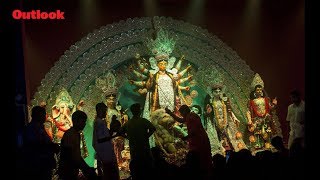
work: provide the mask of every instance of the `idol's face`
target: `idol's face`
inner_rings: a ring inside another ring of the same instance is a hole
[[[256,97],[262,97],[263,95],[263,89],[261,87],[257,87],[255,90]]]
[[[165,61],[161,61],[158,63],[158,67],[160,71],[165,71],[166,70],[167,62]]]
[[[64,114],[68,114],[70,111],[70,110],[67,104],[65,103],[60,103],[59,106],[60,113]]]
[[[214,97],[221,97],[222,96],[222,92],[221,88],[214,88],[212,92],[213,92]]]
[[[116,97],[116,96],[112,94],[113,95],[109,95],[111,96],[106,97],[106,102],[108,103],[106,103],[108,108],[114,108],[115,107]]]

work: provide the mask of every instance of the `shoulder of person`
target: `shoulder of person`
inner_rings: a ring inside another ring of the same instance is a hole
[[[101,118],[97,118],[96,121],[98,123],[102,123],[106,121],[106,120]]]
[[[69,129],[65,131],[64,135],[61,137],[64,138],[69,137],[72,133],[73,135],[75,131],[74,131],[72,127],[70,128]]]
[[[199,117],[196,113],[192,112],[190,112],[189,116],[195,117]]]
[[[292,109],[294,105],[292,102],[288,107],[288,109]]]

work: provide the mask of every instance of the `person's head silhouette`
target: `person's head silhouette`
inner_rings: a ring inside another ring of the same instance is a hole
[[[84,129],[85,125],[86,125],[87,117],[86,113],[85,113],[82,111],[78,110],[76,111],[72,114],[72,118],[73,126],[76,130],[80,131]]]
[[[190,109],[187,105],[182,105],[179,110],[180,113],[183,117],[187,117],[185,116],[189,114],[191,110]]]
[[[44,123],[46,119],[46,109],[44,107],[38,106],[36,106],[32,108],[32,112],[31,117],[32,117],[32,121],[40,123]]]
[[[138,103],[134,103],[136,104],[131,105],[130,109],[133,115],[135,116],[140,115],[141,111],[141,105]]]
[[[101,118],[105,118],[106,117],[107,107],[103,102],[99,102],[101,103],[96,104],[96,109],[97,117]]]
[[[295,89],[290,92],[290,96],[292,103],[295,103],[293,104],[299,105],[301,101],[301,96],[300,92],[296,89]]]

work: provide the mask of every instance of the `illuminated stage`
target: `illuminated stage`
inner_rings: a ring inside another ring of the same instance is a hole
[[[151,119],[152,113],[146,111],[151,103],[143,83],[149,78],[149,72],[158,71],[152,59],[154,54],[146,44],[146,39],[154,39],[159,31],[163,30],[167,32],[171,39],[175,41],[168,64],[171,73],[179,75],[179,100],[181,104],[186,104],[191,107],[198,104],[205,111],[205,97],[212,92],[212,85],[216,83],[222,83],[224,95],[229,101],[232,108],[232,113],[238,121],[234,121],[236,125],[228,130],[228,138],[233,148],[237,151],[243,148],[253,149],[253,141],[248,130],[247,108],[250,93],[252,89],[252,82],[255,76],[254,71],[230,48],[215,36],[201,28],[181,21],[163,17],[155,17],[153,18],[134,18],[105,26],[92,32],[70,47],[45,76],[33,98],[31,106],[39,105],[45,101],[48,114],[59,116],[60,112],[56,112],[51,107],[58,107],[63,95],[60,97],[62,90],[67,98],[72,113],[80,102],[85,102],[81,109],[88,114],[89,119],[84,131],[85,139],[89,154],[85,160],[90,166],[94,166],[94,150],[92,146],[92,138],[93,122],[95,115],[95,105],[99,102],[107,102],[105,94],[110,85],[118,88],[115,110],[127,113],[131,118],[130,105],[137,102],[144,105],[144,116],[157,126],[157,131],[151,146],[160,146],[167,161],[176,165],[183,163],[183,159],[178,159],[187,153],[187,145],[177,133],[172,131],[163,124],[165,120],[157,118]],[[122,146],[119,156],[125,159],[119,165],[121,172],[128,172],[128,149]],[[223,154],[221,147],[221,142],[215,134],[211,141],[212,151],[212,155],[219,153]],[[278,127],[279,123],[275,113],[274,115],[275,123]],[[205,116],[201,115],[202,121],[205,125]],[[184,128],[180,123],[175,128]],[[281,135],[281,131],[271,135]],[[165,132],[161,140],[161,133]],[[166,107],[174,104],[166,104]],[[164,118],[168,117],[158,115]],[[166,97],[162,97],[167,101]]]

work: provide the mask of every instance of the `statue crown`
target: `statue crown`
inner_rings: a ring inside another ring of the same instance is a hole
[[[257,85],[261,85],[263,89],[264,87],[264,82],[258,73],[256,73],[251,84],[251,88],[254,90]]]
[[[102,76],[96,79],[96,86],[100,89],[101,89],[105,96],[106,97],[112,95],[117,95],[118,89],[116,82],[116,78],[113,72],[109,71],[105,76]]]
[[[162,29],[161,29],[157,32],[157,36],[155,40],[151,39],[147,39],[146,44],[148,48],[152,53],[155,57],[158,62],[161,61],[165,60],[166,62],[169,58],[169,56],[172,52],[175,46],[176,41],[172,38],[169,38],[169,32]]]

